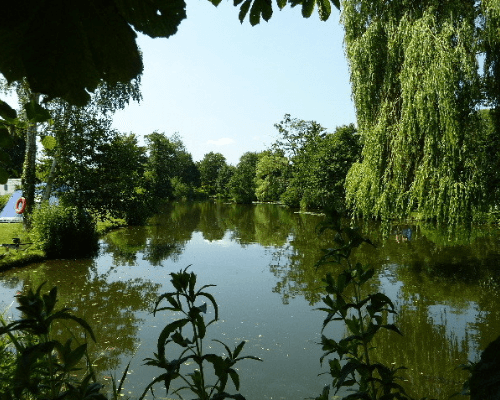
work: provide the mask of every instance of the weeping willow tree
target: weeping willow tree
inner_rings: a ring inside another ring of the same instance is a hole
[[[359,131],[364,141],[364,148],[361,161],[353,165],[346,179],[346,201],[357,215],[371,216],[384,219],[404,216],[416,211],[423,218],[449,222],[469,221],[490,203],[487,174],[489,160],[485,157],[487,144],[482,126],[480,108],[488,106],[498,109],[500,97],[499,32],[500,8],[498,0],[425,0],[418,2],[410,0],[344,0],[341,19],[345,29],[345,42]],[[480,72],[479,59],[484,59],[485,72]]]

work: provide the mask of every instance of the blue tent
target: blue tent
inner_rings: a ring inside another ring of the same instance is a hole
[[[22,190],[16,190],[11,196],[9,200],[4,208],[0,214],[0,223],[13,222],[23,222],[23,218],[22,214],[17,214],[15,211],[15,207],[18,200],[22,195]]]

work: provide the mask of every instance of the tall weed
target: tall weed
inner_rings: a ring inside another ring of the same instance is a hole
[[[157,350],[153,358],[146,359],[146,365],[155,366],[164,371],[147,386],[141,398],[142,400],[149,391],[153,391],[153,386],[157,383],[163,383],[167,394],[172,393],[180,396],[180,392],[187,390],[194,394],[198,400],[220,400],[228,398],[242,400],[246,399],[240,394],[230,394],[226,392],[226,387],[229,377],[238,392],[240,384],[238,372],[234,366],[243,359],[262,360],[252,356],[239,356],[245,344],[244,340],[233,350],[219,340],[214,340],[223,346],[228,355],[220,356],[216,354],[204,352],[204,344],[207,328],[218,320],[218,306],[214,297],[205,290],[213,285],[205,285],[200,288],[196,288],[196,274],[187,272],[187,268],[176,273],[171,273],[171,282],[176,291],[162,294],[158,299],[155,305],[154,312],[165,311],[180,313],[182,318],[170,323],[164,327],[158,339]],[[169,344],[173,346],[177,345],[180,351],[178,357],[168,358],[166,348]],[[213,308],[214,316],[210,321],[206,322],[204,316],[207,312],[208,304],[201,299],[208,300]],[[215,382],[210,384],[207,379],[207,369],[210,365],[217,378]],[[194,370],[183,371],[190,360],[197,366]],[[178,379],[182,385],[176,389],[171,389],[171,383]],[[168,305],[164,307],[158,307],[163,300],[167,301]],[[190,334],[186,335],[186,330],[190,330]]]
[[[95,341],[94,333],[86,321],[74,315],[68,308],[56,309],[57,295],[57,287],[52,288],[46,295],[41,293],[43,284],[34,292],[30,289],[27,294],[16,296],[20,305],[16,308],[22,312],[22,318],[7,324],[2,318],[0,330],[0,340],[4,345],[3,351],[0,355],[0,364],[6,364],[7,369],[2,372],[2,377],[8,380],[7,385],[4,380],[0,398],[4,400],[23,399],[38,399],[57,400],[65,398],[69,399],[92,400],[103,400],[107,398],[99,392],[103,386],[95,381],[95,377],[90,365],[87,354],[87,343],[73,345],[73,337],[62,343],[52,333],[54,323],[59,320],[67,321],[72,320],[87,334]],[[74,375],[78,371],[80,375]]]
[[[336,277],[328,273],[324,279],[327,295],[322,298],[324,306],[318,309],[327,313],[323,323],[321,344],[324,351],[321,362],[333,355],[328,361],[332,382],[331,386],[337,394],[342,388],[350,393],[342,399],[351,400],[405,400],[410,399],[399,382],[398,372],[406,367],[396,367],[373,361],[374,348],[371,342],[377,333],[382,329],[393,331],[397,334],[402,334],[395,325],[386,323],[388,314],[395,314],[394,304],[384,293],[366,293],[364,286],[374,275],[374,269],[359,263],[353,264],[351,260],[352,251],[364,243],[372,245],[370,240],[361,236],[357,229],[342,226],[340,214],[332,210],[329,216],[320,228],[320,231],[331,229],[335,231],[335,247],[328,249],[318,262],[317,267],[332,263],[343,265],[343,271]],[[332,321],[343,321],[349,333],[346,337],[338,341],[324,335],[325,330]],[[328,400],[330,389],[328,385],[316,400]]]

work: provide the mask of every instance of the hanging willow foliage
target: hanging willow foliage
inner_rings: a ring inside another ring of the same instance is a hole
[[[491,39],[485,65],[489,70],[489,79],[498,84],[500,76],[498,29],[500,12],[497,0],[484,1],[479,7],[475,0],[435,0],[416,2],[409,0],[371,0],[344,0],[341,19],[345,29],[346,52],[350,67],[352,90],[357,113],[359,131],[364,141],[362,161],[353,166],[346,179],[346,200],[356,214],[386,219],[403,216],[415,211],[427,219],[450,222],[469,221],[487,205],[487,176],[488,161],[485,156],[487,143],[478,108],[486,104],[487,96],[500,100],[500,88],[489,95],[482,85],[487,75],[479,72],[478,55],[488,51],[484,41],[485,31],[490,32]]]

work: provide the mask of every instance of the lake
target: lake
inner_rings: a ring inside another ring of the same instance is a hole
[[[198,284],[216,284],[210,290],[219,305],[219,322],[210,326],[207,335],[233,347],[243,340],[247,341],[242,355],[259,356],[264,362],[246,360],[237,365],[241,381],[240,392],[249,400],[274,399],[301,399],[318,396],[324,385],[329,383],[326,364],[320,366],[321,348],[318,344],[325,314],[315,309],[321,306],[322,278],[327,272],[340,273],[338,266],[315,268],[323,249],[332,246],[332,233],[318,234],[316,227],[323,217],[319,215],[298,213],[277,205],[260,204],[247,206],[205,202],[172,204],[143,227],[132,227],[116,230],[102,238],[98,257],[86,260],[54,260],[0,273],[0,310],[17,317],[13,296],[47,280],[46,288],[58,285],[61,305],[68,306],[91,324],[99,342],[91,346],[95,368],[104,381],[110,382],[111,376],[120,377],[129,361],[131,366],[125,386],[125,395],[136,399],[159,370],[143,365],[143,359],[152,356],[160,330],[177,317],[168,313],[151,314],[152,307],[159,294],[173,290],[169,274],[187,268],[198,275]],[[425,225],[396,224],[382,228],[379,224],[354,221],[377,246],[362,245],[354,254],[355,260],[375,267],[376,273],[371,283],[372,290],[386,293],[395,303],[398,313],[394,320],[405,336],[400,337],[392,332],[383,333],[376,341],[376,357],[385,362],[408,367],[403,373],[408,391],[412,396],[445,399],[459,390],[466,375],[455,367],[477,358],[484,347],[500,334],[500,231],[495,227],[481,227],[471,232],[443,232]],[[325,335],[339,340],[345,333],[344,326],[337,322],[328,326]],[[224,348],[209,340],[207,351],[222,353]],[[165,399],[165,391],[157,389],[156,395]]]

